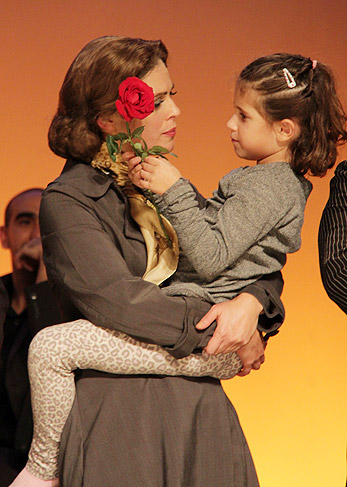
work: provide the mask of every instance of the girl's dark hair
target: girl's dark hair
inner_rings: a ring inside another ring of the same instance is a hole
[[[118,97],[119,84],[129,76],[143,77],[161,60],[166,64],[168,52],[162,41],[150,41],[124,37],[106,36],[94,40],[88,43],[77,56],[71,65],[66,75],[60,91],[58,108],[50,127],[48,136],[50,149],[56,154],[64,158],[75,158],[89,162],[99,150],[103,140],[102,133],[97,124],[97,117],[106,116],[116,112],[115,102]]]
[[[260,94],[259,111],[271,122],[291,118],[297,121],[300,127],[300,134],[291,144],[289,148],[292,156],[291,165],[296,173],[303,175],[308,172],[316,176],[322,176],[334,165],[337,155],[337,146],[345,143],[347,139],[346,124],[346,115],[336,92],[334,76],[327,66],[302,56],[283,53],[279,53],[259,58],[244,68],[238,78],[238,88],[242,91],[251,88]],[[287,82],[283,69],[288,70],[290,76]],[[295,87],[288,87],[290,81],[295,81]]]

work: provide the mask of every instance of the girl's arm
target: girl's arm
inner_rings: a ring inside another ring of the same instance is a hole
[[[170,220],[176,230],[181,248],[198,275],[205,281],[209,282],[220,276],[222,272],[231,267],[255,244],[270,232],[287,212],[292,210],[294,198],[290,193],[298,190],[290,180],[291,186],[284,191],[283,174],[273,167],[271,171],[258,170],[258,168],[249,168],[248,172],[240,169],[237,175],[227,175],[221,182],[218,190],[208,203],[209,208],[213,208],[213,221],[209,220],[210,211],[201,211],[196,198],[196,194],[189,181],[179,177],[179,172],[167,161],[156,158],[149,158],[135,174],[133,181],[140,177],[139,185],[161,195],[156,198],[156,203],[161,212]],[[264,253],[271,261],[271,265],[277,264],[272,270],[278,270],[283,264],[286,252],[297,250],[299,246],[301,225],[299,223],[296,229],[291,229],[291,241],[286,234],[281,242],[274,247],[275,252]],[[271,271],[267,263],[260,266],[259,274],[263,270]],[[296,206],[293,210],[297,213],[292,220],[301,213]],[[280,253],[282,263],[275,261]],[[160,193],[168,187],[164,193]]]
[[[198,329],[206,329],[215,319],[218,324],[217,329],[205,350],[212,354],[226,352],[230,350],[236,350],[247,344],[257,327],[259,331],[266,333],[265,338],[276,333],[284,318],[284,310],[280,297],[283,287],[283,282],[280,271],[263,277],[251,285],[244,288],[241,292],[242,296],[233,300],[213,306],[211,309],[197,325]],[[137,167],[137,158],[129,162],[130,175],[135,184],[146,186],[159,193],[166,189],[169,184],[178,180],[179,172],[167,161],[156,158],[150,158],[147,163]],[[189,190],[192,204],[201,217],[200,211],[205,205],[205,199],[190,185]],[[196,245],[192,245],[189,250],[194,255]],[[258,322],[259,313],[262,306],[263,311]],[[195,223],[189,222],[187,230]],[[143,177],[147,178],[143,184]],[[197,225],[202,224],[199,219]],[[256,311],[252,314],[253,307]],[[180,213],[177,218],[179,221]]]

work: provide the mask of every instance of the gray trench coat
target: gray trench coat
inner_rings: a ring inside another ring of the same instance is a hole
[[[209,378],[194,379],[181,377],[147,376],[118,376],[91,371],[78,373],[76,399],[62,438],[60,459],[61,487],[196,487],[257,486],[258,482],[248,447],[234,409],[217,381]],[[80,162],[70,160],[59,178],[47,187],[42,199],[40,221],[45,260],[49,280],[59,300],[64,318],[67,322],[83,316],[97,325],[123,331],[140,340],[160,344],[178,359],[206,345],[215,328],[214,323],[205,332],[198,332],[194,326],[208,310],[210,305],[197,299],[165,296],[158,287],[141,279],[146,267],[146,251],[141,233],[131,217],[127,200],[112,178]],[[283,310],[279,297],[282,285],[281,277],[271,276],[246,288],[263,303],[265,312],[260,329],[273,333],[283,320]]]

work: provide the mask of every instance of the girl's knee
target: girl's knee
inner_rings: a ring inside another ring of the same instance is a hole
[[[39,331],[34,337],[31,342],[29,347],[28,358],[28,365],[31,366],[42,364],[43,362],[52,361],[54,356],[54,352],[57,344],[57,339],[56,334],[54,331],[55,326],[50,326],[52,327],[47,327]]]

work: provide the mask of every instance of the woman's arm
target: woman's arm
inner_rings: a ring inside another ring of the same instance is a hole
[[[97,325],[121,331],[145,342],[156,343],[164,347],[177,358],[190,354],[193,350],[204,346],[213,333],[214,325],[205,333],[198,332],[194,326],[208,310],[210,305],[197,299],[165,296],[157,286],[143,280],[136,272],[145,262],[146,256],[141,234],[137,228],[133,229],[134,224],[123,220],[127,210],[125,205],[121,206],[115,192],[111,190],[103,197],[104,209],[110,209],[110,214],[104,211],[103,221],[96,215],[96,203],[76,190],[68,189],[55,190],[54,185],[44,193],[40,214],[40,221],[46,266],[49,279],[63,306],[68,302],[78,309],[81,315]],[[65,316],[66,320],[72,316]]]
[[[335,174],[330,183],[330,196],[323,212],[320,224],[318,241],[319,247],[319,254],[321,274],[323,284],[328,295],[346,314],[347,312],[347,161],[343,161],[336,169]]]

